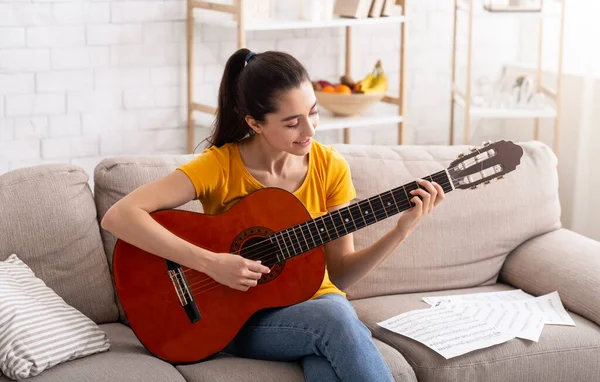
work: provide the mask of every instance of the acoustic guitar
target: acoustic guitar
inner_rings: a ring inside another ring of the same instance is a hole
[[[114,250],[113,269],[116,292],[133,331],[144,346],[156,357],[173,364],[194,363],[218,353],[232,340],[252,314],[264,308],[283,307],[299,303],[312,297],[321,285],[325,272],[324,244],[400,213],[411,208],[410,191],[419,187],[416,182],[411,182],[314,219],[310,215],[304,206],[293,194],[279,188],[265,188],[248,195],[228,211],[218,216],[173,209],[154,211],[151,215],[157,222],[179,237],[195,245],[217,253],[227,253],[261,261],[272,270],[260,279],[258,285],[245,292],[233,289],[217,282],[205,274],[144,251],[122,240],[117,240]],[[423,178],[440,184],[446,193],[459,189],[472,189],[515,170],[523,153],[522,147],[509,141],[499,141],[494,143],[488,142],[453,161],[447,168]]]

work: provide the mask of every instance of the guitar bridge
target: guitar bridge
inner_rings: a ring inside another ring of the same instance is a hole
[[[188,283],[183,271],[180,265],[167,259],[168,272],[178,298],[191,323],[194,323],[202,319],[194,299],[190,291]]]

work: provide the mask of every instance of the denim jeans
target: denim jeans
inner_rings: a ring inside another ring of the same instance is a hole
[[[393,381],[391,373],[371,337],[371,332],[358,318],[353,307],[343,295],[330,293],[289,307],[266,309],[255,313],[248,321],[225,351],[240,357],[280,361],[300,361],[307,381],[361,381],[378,382]]]

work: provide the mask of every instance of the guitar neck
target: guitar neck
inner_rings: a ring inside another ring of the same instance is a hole
[[[279,249],[278,260],[284,261],[351,233],[400,213],[414,206],[410,199],[415,196],[410,194],[411,191],[421,188],[416,181],[401,186],[337,210],[333,212],[278,232],[266,238]],[[454,188],[446,169],[423,178],[437,183],[442,187],[445,193],[451,192]]]

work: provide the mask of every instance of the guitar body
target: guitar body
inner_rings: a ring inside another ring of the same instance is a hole
[[[223,350],[239,331],[252,314],[264,308],[289,306],[307,300],[314,295],[323,281],[325,266],[324,253],[321,246],[300,255],[284,261],[273,261],[273,252],[255,253],[252,258],[264,257],[262,263],[272,265],[271,272],[259,280],[259,284],[245,292],[236,290],[218,283],[203,273],[172,263],[161,257],[151,254],[118,239],[114,250],[113,269],[116,290],[121,304],[133,330],[140,341],[152,354],[170,363],[179,364],[196,362]],[[177,236],[195,245],[217,253],[235,253],[241,248],[247,248],[259,239],[312,218],[304,206],[294,195],[282,189],[268,188],[258,191],[242,199],[230,210],[220,215],[209,215],[179,210],[161,210],[150,214],[155,220]],[[194,323],[185,309],[178,293],[178,286],[169,270],[175,265],[184,276],[186,284],[180,291],[187,287],[200,316]]]

